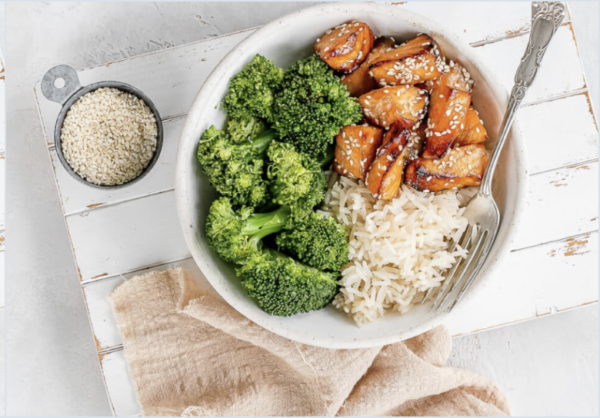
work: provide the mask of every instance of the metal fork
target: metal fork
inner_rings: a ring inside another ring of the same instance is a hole
[[[453,309],[473,283],[486,260],[496,237],[500,222],[500,213],[492,195],[492,179],[497,162],[517,111],[528,89],[534,81],[536,74],[549,43],[565,16],[565,6],[559,2],[533,2],[532,7],[532,20],[529,40],[527,48],[515,75],[515,82],[501,127],[499,136],[477,194],[469,201],[464,213],[469,225],[459,240],[452,245],[453,252],[457,245],[468,250],[468,255],[465,259],[459,258],[445,279],[432,305],[432,309],[437,311],[443,306],[455,289],[460,289],[450,306],[449,311]],[[425,302],[432,292],[432,287],[425,295],[421,303]]]

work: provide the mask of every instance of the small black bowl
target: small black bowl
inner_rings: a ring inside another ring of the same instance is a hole
[[[142,92],[136,88],[125,83],[114,81],[105,81],[95,83],[82,87],[76,72],[72,67],[65,65],[59,65],[50,69],[44,76],[41,83],[41,91],[47,99],[59,103],[62,107],[57,119],[54,131],[54,139],[56,151],[59,159],[63,166],[73,178],[91,187],[102,189],[118,189],[134,184],[143,178],[155,165],[159,157],[163,143],[163,126],[158,110],[152,101]],[[157,124],[157,138],[156,149],[150,162],[139,176],[125,183],[118,185],[99,185],[89,182],[77,174],[69,164],[63,154],[61,142],[61,129],[67,113],[71,106],[84,95],[100,88],[114,88],[131,94],[144,101],[147,106],[152,110]],[[64,86],[60,88],[55,86],[55,82],[60,79],[64,80]]]

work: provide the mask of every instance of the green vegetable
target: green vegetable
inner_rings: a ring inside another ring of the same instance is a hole
[[[236,271],[249,295],[255,299],[260,307],[269,314],[279,316],[288,316],[324,308],[327,304],[331,302],[337,292],[337,280],[340,274],[323,272],[298,262],[289,257],[275,251],[266,251],[262,254],[254,256],[243,266]]]
[[[319,162],[304,154],[297,152],[291,144],[273,141],[267,151],[267,177],[269,181],[268,189],[272,203],[291,206],[293,212],[296,217],[303,217],[324,199],[327,187],[324,174]]]
[[[347,239],[348,233],[345,227],[329,216],[317,213],[313,213],[305,220],[295,222],[293,228],[284,231],[277,235],[276,242],[279,249],[292,255],[307,264],[320,270],[339,271],[342,265],[349,261],[349,255]]]
[[[268,235],[281,231],[290,218],[290,210],[287,206],[268,213],[254,213],[250,207],[243,207],[235,211],[230,200],[225,197],[221,197],[212,203],[206,222],[205,228],[208,244],[226,261],[240,264],[246,262],[248,258],[260,253],[263,247],[261,239]]]
[[[252,140],[244,141],[239,140],[239,132],[234,132],[238,137],[237,142],[231,139],[231,136],[223,131],[212,126],[204,132],[199,142],[197,150],[197,158],[200,163],[201,169],[218,192],[230,198],[234,205],[245,205],[258,208],[266,203],[267,195],[267,186],[263,178],[264,170],[264,159],[269,145],[277,134],[272,130],[266,130],[257,135],[254,128],[246,129],[250,138],[255,135]]]
[[[227,133],[232,141],[237,144],[251,141],[268,128],[263,122],[258,119],[250,117],[240,119],[233,119],[228,121],[227,126]]]
[[[229,89],[223,101],[224,108],[231,119],[244,119],[250,116],[257,118],[265,119],[268,121],[272,121],[272,108],[274,101],[274,92],[279,86],[282,80],[284,72],[281,68],[276,67],[273,62],[260,55],[256,55],[250,63],[239,73],[230,80]]]
[[[359,122],[363,117],[360,104],[355,99],[350,97],[346,87],[328,66],[316,54],[308,58],[298,61],[286,71],[279,89],[276,93],[273,109],[273,126],[278,132],[280,137],[291,141],[299,151],[314,157],[325,151],[334,138],[344,126]]]

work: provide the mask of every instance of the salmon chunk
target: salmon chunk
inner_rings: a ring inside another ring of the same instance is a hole
[[[367,125],[345,126],[336,137],[335,157],[333,169],[341,175],[357,179],[365,180],[367,171],[372,162],[375,157],[377,150],[381,144],[383,135],[383,129],[376,127]]]
[[[475,144],[451,149],[443,159],[437,159],[417,158],[408,165],[405,171],[404,182],[408,185],[418,190],[434,192],[454,188],[459,188],[471,186],[479,186],[480,184],[488,162],[487,152],[482,144]]]
[[[375,59],[370,65],[370,70],[377,83],[381,86],[391,86],[407,84],[415,84],[440,77],[444,72],[446,66],[444,62],[443,54],[438,44],[428,34],[421,34],[415,38],[389,51]]]
[[[388,200],[397,196],[402,180],[404,168],[403,159],[403,151],[410,137],[410,132],[400,124],[394,124],[386,134],[386,143],[380,147],[369,169],[365,182],[367,187],[376,199]]]
[[[314,46],[314,50],[320,57],[325,62],[333,69],[345,73],[350,73],[360,66],[367,58],[374,44],[375,38],[369,26],[361,22],[352,22],[340,25],[327,31],[322,37],[318,39]]]
[[[396,122],[401,122],[406,128],[411,128],[417,123],[421,121],[425,115],[429,98],[426,90],[418,88],[414,86],[405,85],[401,86],[381,88],[370,92],[359,97],[359,102],[363,109],[364,116],[370,123],[384,128],[388,128]]]
[[[375,80],[370,74],[369,64],[381,55],[385,53],[387,49],[392,48],[395,44],[392,38],[388,37],[380,37],[375,40],[374,46],[367,58],[356,70],[351,73],[341,77],[341,82],[346,85],[351,97],[358,97],[373,90],[379,88]]]

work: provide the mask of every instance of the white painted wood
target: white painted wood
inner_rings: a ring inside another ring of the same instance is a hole
[[[571,25],[563,25],[557,31],[546,53],[542,64],[535,81],[525,97],[524,103],[531,102],[572,91],[585,87],[584,77]],[[529,36],[519,36],[502,41],[489,44],[476,48],[476,52],[488,62],[490,68],[494,71],[509,92],[514,84],[514,75],[526,48]]]
[[[135,416],[141,414],[141,408],[139,407],[125,357],[123,350],[100,356],[100,362],[107,387],[107,391],[113,412],[117,416]]]
[[[452,26],[468,43],[480,43],[508,36],[514,36],[529,31],[531,16],[531,4],[527,2],[452,2],[451,8],[446,2],[423,2],[416,1],[398,5],[427,16],[445,26]]]
[[[555,168],[590,160],[598,157],[598,129],[591,107],[587,93],[583,93],[574,96],[524,107],[519,110],[519,121],[527,144],[529,169],[531,174],[547,171]]]
[[[110,278],[96,281],[89,284],[84,287],[84,293],[89,312],[90,320],[96,340],[98,351],[105,350],[118,345],[123,342],[120,334],[116,325],[114,316],[108,298],[112,291],[126,280],[136,276],[144,274],[151,271],[159,271],[176,267],[180,267],[188,270],[201,285],[216,297],[220,297],[212,288],[208,281],[204,277],[192,258],[188,258],[183,260]]]
[[[161,264],[189,257],[189,252],[183,240],[176,212],[175,203],[172,192],[167,192],[79,214],[66,217],[67,224],[70,234],[75,258],[83,281],[107,275],[122,274],[142,267]]]
[[[567,237],[598,229],[598,161],[587,164],[582,164],[530,176],[530,187],[528,195],[527,204],[513,249],[518,249]]]
[[[483,285],[475,298],[466,294],[467,299],[455,308],[455,313],[446,324],[454,336],[463,335],[491,328],[485,317],[492,316],[497,319],[495,327],[554,313],[583,305],[598,302],[598,233],[594,232],[571,239],[563,240],[511,253],[507,260]],[[482,313],[474,316],[474,312]]]
[[[182,128],[185,121],[184,117],[174,118],[164,122],[164,143],[159,159],[154,167],[143,179],[131,186],[119,189],[112,189],[100,190],[89,187],[73,178],[62,166],[54,149],[50,151],[54,170],[61,192],[60,194],[64,212],[68,215],[99,207],[137,198],[158,192],[173,189],[174,185],[174,173],[177,149]]]

